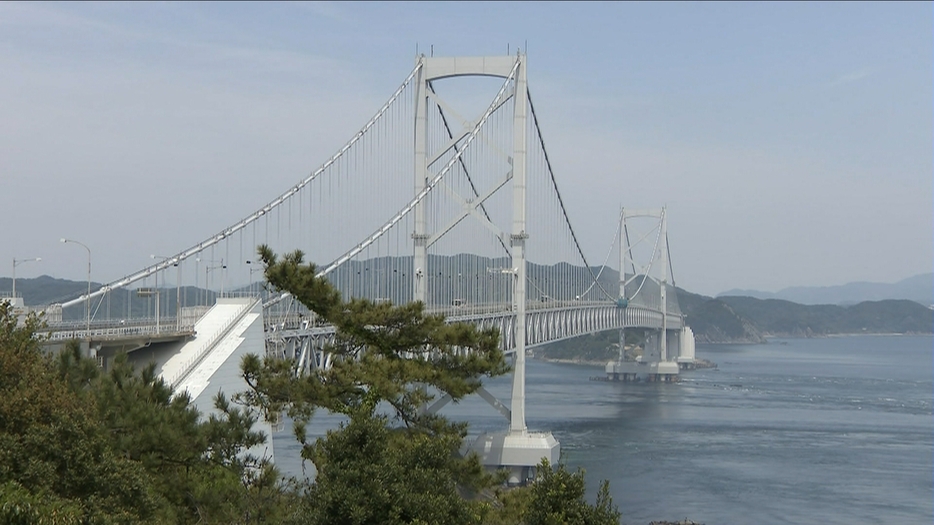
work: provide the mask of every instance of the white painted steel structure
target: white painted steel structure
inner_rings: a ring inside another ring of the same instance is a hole
[[[657,333],[659,363],[678,359],[685,324],[670,286],[666,210],[621,211],[612,242],[619,250],[619,271],[590,265],[583,253],[559,191],[528,86],[528,58],[520,52],[514,56],[478,57],[417,57],[413,71],[377,113],[349,142],[317,170],[252,214],[203,241],[152,265],[61,305],[65,308],[85,302],[90,316],[90,299],[107,297],[115,290],[153,279],[167,286],[165,270],[175,267],[175,311],[209,306],[216,293],[197,294],[195,305],[183,304],[182,282],[193,275],[196,286],[200,260],[226,260],[220,281],[220,296],[224,296],[229,274],[239,272],[253,294],[252,251],[257,244],[271,244],[279,253],[301,247],[318,259],[333,261],[320,267],[318,276],[327,278],[346,296],[396,302],[423,301],[428,311],[447,314],[449,322],[466,322],[499,329],[503,349],[514,356],[512,399],[508,411],[509,431],[500,436],[486,436],[475,446],[489,464],[511,466],[518,482],[529,475],[538,453],[557,461],[558,443],[547,433],[530,432],[525,421],[525,361],[527,348],[590,333],[620,329],[639,328]],[[299,372],[329,366],[331,358],[324,350],[333,338],[333,331],[286,294],[269,291],[263,294],[266,352],[295,360]],[[474,118],[465,118],[442,88],[465,79],[491,79],[499,86],[489,104]],[[626,221],[647,217],[658,221],[653,233],[638,240],[655,238],[649,261],[636,267]],[[89,316],[85,328],[89,337],[94,337]],[[189,324],[177,318],[175,331]],[[239,243],[240,255],[230,253]]]

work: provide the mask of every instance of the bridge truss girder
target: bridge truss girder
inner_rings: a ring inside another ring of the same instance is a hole
[[[616,329],[633,328],[653,330],[661,330],[663,325],[663,314],[657,310],[637,307],[621,308],[608,303],[590,304],[577,303],[567,306],[532,309],[526,312],[525,337],[525,349],[583,335]],[[315,327],[285,326],[281,325],[269,328],[266,345],[267,355],[294,360],[297,373],[306,373],[316,369],[328,369],[334,357],[327,350],[335,341],[334,327],[326,326]],[[516,313],[512,311],[478,315],[450,316],[447,321],[475,324],[481,329],[496,328],[499,332],[501,349],[507,353],[516,353]],[[664,323],[667,330],[680,330],[683,326],[683,317],[669,313]]]

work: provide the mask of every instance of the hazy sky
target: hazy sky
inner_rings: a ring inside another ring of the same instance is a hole
[[[370,118],[411,70],[417,49],[437,55],[499,55],[528,46],[529,85],[568,210],[593,263],[601,261],[620,205],[642,208],[667,205],[673,266],[678,285],[708,295],[736,287],[774,291],[792,285],[830,285],[859,280],[891,282],[933,269],[932,198],[932,87],[932,3],[716,4],[499,3],[449,4],[59,4],[0,3],[0,275],[10,275],[13,258],[43,257],[42,263],[19,265],[16,276],[50,275],[78,280],[85,278],[85,251],[58,243],[61,236],[83,241],[94,251],[94,281],[109,281],[150,264],[150,253],[172,254],[213,234],[270,201],[327,159]]]

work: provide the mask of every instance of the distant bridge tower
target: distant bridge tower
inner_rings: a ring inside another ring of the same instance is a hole
[[[682,319],[675,330],[669,330],[669,315],[676,315],[671,310],[668,299],[668,289],[670,277],[670,263],[667,230],[666,207],[657,209],[637,210],[622,209],[620,216],[619,239],[619,305],[625,308],[634,303],[653,309],[660,318],[660,329],[647,331],[642,356],[636,361],[624,361],[625,328],[620,329],[619,343],[620,347],[617,361],[608,363],[606,369],[607,377],[614,379],[630,380],[643,376],[650,380],[670,381],[677,378],[679,371],[679,360],[687,348],[682,349],[682,343],[689,335],[691,359],[693,363],[693,336],[688,329],[684,332]],[[633,219],[646,219],[656,221],[653,228],[636,239],[634,244],[630,238],[628,222]],[[641,258],[633,253],[640,244],[650,242],[654,237],[654,242],[647,256]]]
[[[511,401],[509,412],[510,425],[507,432],[481,436],[473,446],[487,466],[510,468],[512,482],[519,483],[531,477],[533,468],[545,457],[554,464],[559,458],[559,445],[550,432],[536,433],[528,432],[525,417],[526,299],[526,244],[529,239],[526,226],[527,151],[528,117],[527,66],[526,55],[519,53],[515,56],[476,57],[418,57],[419,68],[416,79],[414,191],[416,196],[428,190],[430,180],[436,175],[429,168],[437,159],[457,146],[458,137],[455,133],[450,142],[433,151],[428,151],[428,128],[427,115],[431,104],[441,103],[430,82],[441,79],[473,76],[496,77],[511,80],[511,104],[513,108],[513,145],[511,153],[512,226],[508,241],[512,267],[502,272],[512,274],[512,309],[516,315],[512,325],[515,353]],[[428,248],[447,231],[431,231],[425,204],[422,200],[414,209],[413,299],[428,304],[430,296],[428,273]],[[472,213],[483,200],[479,199],[472,209],[464,209],[462,218]],[[488,401],[492,396],[482,393]]]

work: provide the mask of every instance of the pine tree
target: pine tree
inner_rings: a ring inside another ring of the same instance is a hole
[[[259,247],[259,255],[265,266],[265,277],[273,290],[288,292],[311,310],[319,323],[332,325],[336,331],[335,342],[325,349],[333,355],[331,368],[296,375],[292,361],[270,358],[245,357],[242,365],[244,377],[252,389],[239,398],[274,415],[286,411],[295,421],[295,434],[302,446],[302,458],[314,462],[318,476],[308,488],[291,522],[312,524],[427,523],[534,525],[564,523],[601,525],[618,524],[620,514],[611,501],[606,481],[601,487],[595,506],[585,502],[583,472],[569,473],[562,464],[555,471],[545,460],[538,468],[538,478],[533,486],[504,492],[500,486],[504,478],[486,474],[475,455],[464,458],[459,455],[467,427],[440,416],[426,416],[422,408],[440,395],[448,395],[456,401],[479,389],[482,379],[507,372],[496,329],[481,330],[471,325],[447,323],[442,316],[427,314],[421,302],[402,305],[358,299],[344,300],[327,279],[316,277],[317,268],[298,251],[284,255],[281,260],[266,246]],[[318,409],[347,416],[347,421],[318,440],[308,441],[304,426]]]
[[[174,395],[170,387],[155,375],[153,365],[136,372],[123,355],[118,356],[105,374],[93,360],[81,357],[78,342],[72,342],[55,358],[42,354],[40,320],[32,315],[20,327],[6,302],[0,302],[0,523],[174,523],[257,523],[282,521],[291,509],[295,494],[282,485],[274,468],[243,453],[247,448],[263,441],[264,436],[251,430],[256,417],[251,410],[231,404],[221,394],[214,400],[219,412],[203,420],[186,395]]]
[[[451,422],[441,416],[425,414],[423,408],[440,395],[448,395],[456,401],[478,390],[483,378],[508,372],[495,329],[481,330],[471,325],[446,323],[444,316],[427,314],[422,303],[396,305],[355,298],[345,302],[325,278],[316,277],[317,267],[304,261],[302,252],[287,253],[281,260],[264,245],[258,252],[266,267],[266,280],[274,289],[291,293],[321,320],[336,327],[335,343],[326,349],[334,355],[331,368],[296,376],[290,363],[268,358],[245,357],[243,364],[244,377],[253,389],[241,398],[269,412],[287,411],[296,421],[295,432],[302,445],[302,457],[313,462],[319,475],[307,493],[305,523],[480,523],[490,508],[488,504],[463,497],[494,485],[497,478],[487,475],[475,456],[463,458],[458,454],[467,430],[465,424]],[[308,442],[303,426],[318,408],[348,416],[349,422],[315,442]]]
[[[547,460],[543,459],[537,470],[537,479],[530,489],[531,497],[524,518],[525,525],[618,525],[620,521],[620,513],[611,500],[607,480],[602,483],[594,505],[587,503],[585,499],[585,488],[584,473],[581,469],[574,473],[568,472],[564,464],[559,464],[555,470]]]
[[[83,523],[144,522],[155,518],[162,503],[141,465],[114,452],[105,426],[96,417],[94,404],[87,402],[59,378],[53,361],[42,354],[38,333],[42,325],[37,317],[30,315],[20,327],[7,302],[0,302],[0,523]]]

